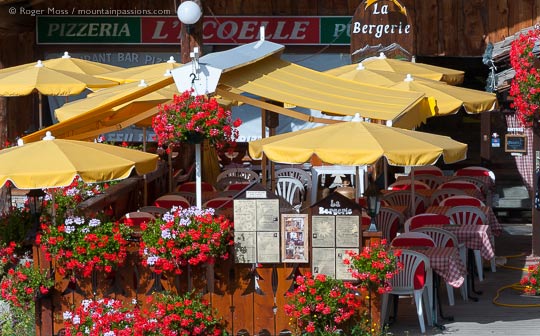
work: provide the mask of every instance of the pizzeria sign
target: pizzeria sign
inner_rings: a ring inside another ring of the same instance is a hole
[[[119,44],[180,45],[181,25],[177,17],[173,16],[68,16],[37,16],[36,21],[37,44]],[[265,26],[266,40],[286,45],[319,45],[323,44],[344,45],[350,45],[351,17],[340,16],[324,17],[301,17],[295,16],[287,17],[261,16],[257,17],[229,16],[219,16],[217,17],[205,17],[203,23],[203,43],[209,45],[235,45],[248,43],[259,40],[260,27]]]

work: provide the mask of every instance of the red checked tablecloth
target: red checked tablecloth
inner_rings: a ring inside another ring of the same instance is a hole
[[[476,250],[480,250],[482,257],[487,260],[491,260],[495,255],[490,239],[489,228],[487,225],[461,225],[463,226],[455,225],[431,225],[429,226],[442,228],[453,233],[457,236],[459,243],[463,243],[468,249]]]
[[[427,256],[430,260],[431,267],[437,274],[441,276],[444,281],[454,287],[458,288],[463,284],[466,274],[467,274],[466,267],[460,257],[458,249],[454,247],[431,247],[429,248],[417,251]]]

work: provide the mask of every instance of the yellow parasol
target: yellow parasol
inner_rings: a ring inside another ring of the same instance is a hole
[[[326,73],[334,75],[340,78],[347,79],[362,83],[378,85],[390,88],[423,93],[430,103],[430,107],[433,115],[446,115],[456,113],[463,106],[466,113],[479,113],[489,111],[498,107],[496,95],[491,93],[448,85],[443,82],[418,77],[414,77],[409,74],[405,75],[391,72],[375,70],[370,70],[364,67],[364,63],[362,61],[360,64],[348,65],[326,71]]]
[[[378,57],[373,57],[363,60],[364,67],[370,70],[376,70],[400,73],[403,75],[410,74],[416,77],[420,77],[445,82],[451,85],[458,85],[462,83],[464,78],[464,73],[463,71],[421,63],[412,62],[395,59],[388,59],[383,53]]]
[[[350,122],[345,122],[289,133],[278,135],[249,142],[249,154],[254,159],[262,159],[263,152],[270,160],[281,163],[296,164],[308,162],[314,154],[325,163],[341,165],[368,165],[376,163],[378,159],[385,157],[389,164],[399,166],[417,166],[434,164],[442,156],[446,163],[451,163],[466,159],[467,145],[456,141],[448,137],[365,122],[361,122],[358,115]]]
[[[142,80],[138,82],[133,82],[97,91],[89,95],[85,98],[66,104],[55,110],[55,116],[61,122],[68,120],[75,117],[81,117],[88,111],[102,106],[115,101],[130,93],[148,85],[146,81]],[[126,103],[116,106],[104,112],[103,118],[109,118],[123,114],[132,116],[156,107],[157,105],[171,100],[178,92],[175,86],[171,85],[168,86],[143,96],[132,100]],[[104,113],[109,113],[106,117]]]
[[[124,128],[151,117],[156,112],[150,111],[138,113],[134,115],[127,114],[123,115],[120,110],[114,111],[113,109],[132,100],[152,93],[174,83],[172,76],[168,76],[140,85],[142,83],[122,84],[122,89],[114,87],[120,91],[106,99],[104,98],[101,102],[97,99],[96,104],[88,107],[78,115],[64,116],[64,121],[50,126],[44,129],[23,137],[23,141],[30,142],[40,139],[47,131],[52,131],[58,138],[71,139],[89,139],[101,134]],[[107,94],[108,89],[94,94]],[[126,90],[124,86],[128,86]]]
[[[148,80],[155,79],[160,77],[169,72],[175,68],[181,66],[182,64],[176,62],[172,55],[169,60],[166,62],[159,63],[133,67],[116,71],[99,74],[98,77],[119,82],[120,83],[138,82],[143,79]]]
[[[39,60],[35,65],[30,67],[26,66],[8,71],[2,71],[0,74],[0,96],[24,96],[36,91],[39,93],[39,127],[41,128],[43,124],[42,119],[42,95],[66,96],[78,94],[82,92],[87,88],[94,89],[119,85],[117,82],[94,77],[89,75],[61,70],[55,70],[46,66]]]
[[[5,149],[0,151],[0,185],[4,185],[9,180],[19,189],[33,189],[65,186],[70,184],[76,176],[80,176],[84,182],[89,183],[100,182],[128,178],[134,169],[139,174],[146,174],[156,169],[158,159],[157,155],[121,147],[97,143],[60,139],[56,139],[48,133],[43,140]]]
[[[42,62],[47,68],[84,74],[93,76],[96,75],[109,72],[122,70],[124,68],[107,64],[71,57],[67,51],[66,51],[62,57],[52,59],[43,61]],[[33,66],[37,63],[33,62],[7,68],[1,69],[0,73],[34,67]]]
[[[338,165],[359,166],[375,164],[378,160],[384,157],[389,164],[399,166],[418,166],[435,164],[441,156],[447,164],[466,159],[467,149],[467,144],[455,141],[449,137],[385,126],[373,123],[362,122],[358,114],[351,121],[334,124],[278,135],[249,142],[249,154],[254,159],[261,159],[264,155],[274,162],[297,164],[308,162],[315,155],[325,163]],[[312,203],[315,200],[312,191]],[[414,195],[414,186],[411,193]],[[357,194],[361,191],[357,188]]]

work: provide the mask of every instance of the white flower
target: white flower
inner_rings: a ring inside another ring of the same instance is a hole
[[[153,266],[159,259],[159,257],[155,256],[149,256],[147,259],[147,264],[151,266]]]
[[[109,331],[107,332],[106,332],[102,335],[105,336],[114,336],[116,335],[114,331]]]
[[[72,312],[68,311],[64,311],[66,312],[63,312],[63,319],[66,320],[70,320],[74,317],[73,316]]]
[[[83,309],[85,312],[88,311],[88,308],[92,301],[87,299],[83,300],[82,300],[81,304],[83,308]]]
[[[78,325],[76,324],[80,324],[80,317],[79,315],[75,315],[73,318],[72,322],[74,323],[72,324]]]
[[[75,232],[75,226],[69,225],[65,225],[65,232],[68,234]]]
[[[89,226],[92,227],[96,227],[100,225],[101,223],[99,219],[94,219],[96,218],[89,220]]]
[[[172,213],[168,212],[166,213],[162,216],[162,219],[167,222],[173,221],[174,219],[174,215]]]
[[[133,305],[137,305],[137,303],[138,303],[136,298],[134,298],[133,297],[132,302]]]
[[[76,188],[71,188],[66,190],[66,196],[72,196],[70,197],[77,195],[79,192],[80,191]]]
[[[81,229],[81,232],[85,234],[90,233],[90,229],[87,227],[85,227]]]
[[[162,230],[161,235],[162,238],[165,239],[170,239],[171,237],[171,231],[168,229],[164,229],[166,230]]]

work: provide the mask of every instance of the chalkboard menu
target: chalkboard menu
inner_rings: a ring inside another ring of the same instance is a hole
[[[527,139],[526,135],[520,134],[506,134],[505,137],[505,151],[508,152],[526,153],[527,151]]]

